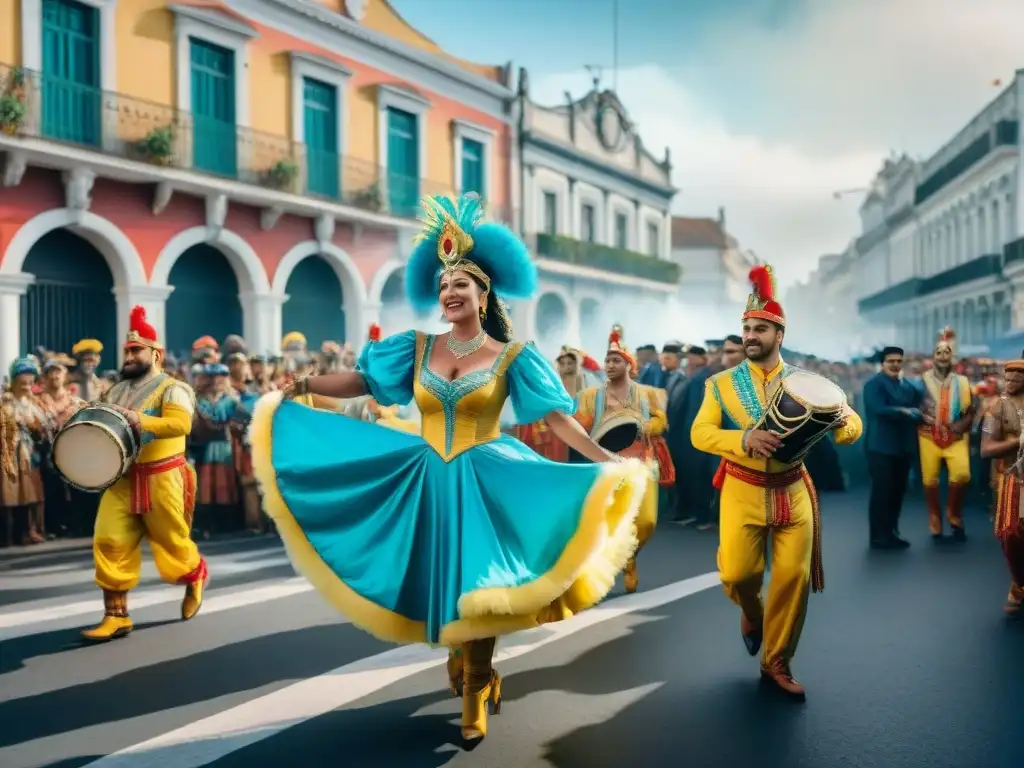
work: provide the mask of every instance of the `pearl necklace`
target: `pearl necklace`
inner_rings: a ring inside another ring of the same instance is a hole
[[[446,349],[452,353],[458,359],[462,359],[477,352],[485,343],[487,336],[485,331],[481,329],[477,335],[468,341],[457,340],[451,332],[446,342]]]

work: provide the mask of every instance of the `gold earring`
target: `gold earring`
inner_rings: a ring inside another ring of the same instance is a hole
[[[485,306],[481,306],[479,314],[480,314],[480,319],[482,323],[485,320],[487,315],[487,311]]]

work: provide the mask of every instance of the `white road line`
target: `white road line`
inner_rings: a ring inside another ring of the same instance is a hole
[[[57,629],[79,627],[98,619],[102,611],[102,603],[99,591],[89,599],[73,603],[4,614],[0,614],[0,641]],[[296,577],[284,581],[276,580],[258,587],[220,595],[213,591],[205,598],[200,617],[225,610],[241,607],[312,591],[312,586],[302,578]],[[181,601],[184,593],[182,586],[167,586],[131,594],[129,598],[130,611]],[[50,622],[63,622],[58,627]]]
[[[39,569],[24,570],[17,575],[9,573],[0,573],[0,597],[4,591],[50,588],[90,583],[94,580],[94,568],[91,561],[71,566],[52,566],[51,568],[61,570]],[[212,574],[218,575],[246,573],[260,569],[276,567],[288,564],[288,557],[283,553],[278,552],[270,556],[243,560],[224,555],[208,557],[207,561]],[[142,576],[144,581],[160,579],[151,558],[144,558]]]
[[[422,646],[404,646],[348,664],[326,673],[297,683],[106,756],[88,764],[85,768],[198,768],[303,722],[365,697],[394,683],[444,663],[447,652]],[[621,598],[594,608],[568,620],[520,633],[516,644],[503,647],[500,643],[496,661],[512,659],[596,625],[631,613],[652,609],[719,585],[718,573],[708,573],[647,592]],[[344,748],[343,736],[339,735],[339,750]]]

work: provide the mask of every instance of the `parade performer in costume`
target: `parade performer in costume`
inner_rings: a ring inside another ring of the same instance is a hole
[[[0,509],[6,508],[11,515],[15,508],[26,508],[25,523],[22,527],[23,544],[39,544],[46,540],[44,499],[45,495],[42,471],[42,449],[52,437],[52,424],[40,399],[33,391],[40,374],[38,366],[34,359],[26,357],[14,361],[9,369],[10,389],[0,395],[0,404],[8,410],[17,430],[16,451],[11,459],[16,471],[10,475],[0,475]]]
[[[217,341],[211,336],[207,335],[201,337],[193,342],[191,353],[191,362],[205,365],[219,363],[221,359],[220,347]]]
[[[703,401],[690,433],[694,447],[722,458],[714,486],[721,491],[719,571],[727,596],[741,608],[741,634],[749,654],[756,655],[764,643],[760,672],[787,693],[802,700],[805,688],[793,679],[790,669],[804,623],[809,590],[821,591],[824,585],[820,545],[820,518],[815,490],[802,463],[784,464],[770,458],[781,442],[773,432],[754,429],[775,386],[797,368],[784,364],[780,355],[785,326],[784,310],[774,297],[774,280],[770,267],[758,265],[750,271],[753,290],[743,317],[743,341],[747,358],[736,367],[714,375],[706,382]],[[833,431],[836,442],[844,445],[858,440],[862,429],[860,418],[846,405],[842,423]],[[770,536],[773,563],[766,606],[761,598],[767,540]]]
[[[665,433],[667,425],[664,409],[657,389],[638,384],[632,379],[638,372],[636,359],[620,339],[621,327],[616,326],[610,335],[605,364],[607,380],[603,385],[587,388],[578,394],[576,418],[593,438],[611,420],[630,414],[641,426],[638,438],[632,445],[620,452],[621,456],[643,460],[650,468],[645,496],[637,521],[638,554],[654,532],[657,522],[660,470],[655,459],[654,439]],[[627,592],[635,592],[638,586],[636,554],[627,563],[624,573],[624,584]]]
[[[102,359],[103,344],[95,339],[81,339],[72,348],[72,354],[77,362],[72,380],[72,393],[86,402],[96,401],[100,397],[102,385],[100,378],[96,373]]]
[[[196,475],[185,459],[185,440],[190,431],[195,408],[194,395],[189,387],[161,370],[164,351],[154,329],[147,323],[144,309],[136,306],[131,312],[121,379],[103,399],[124,413],[140,435],[142,447],[130,472],[102,494],[93,539],[93,549],[97,585],[103,590],[105,613],[100,625],[82,632],[88,641],[105,641],[127,635],[134,627],[128,613],[127,593],[139,583],[141,569],[141,541],[147,537],[159,574],[166,583],[186,585],[180,613],[183,620],[191,619],[200,609],[208,575],[206,563],[190,536],[195,499]]]
[[[206,364],[204,373],[212,383],[208,391],[196,398],[197,408],[193,426],[206,436],[204,452],[196,461],[197,481],[195,528],[206,537],[211,533],[234,529],[234,521],[229,519],[236,513],[238,501],[238,482],[231,425],[239,417],[240,399],[231,384],[229,368],[222,363]]]
[[[544,420],[531,424],[522,425],[517,428],[517,437],[541,455],[553,461],[566,462],[569,457],[568,447],[563,441],[556,439]],[[578,349],[563,344],[555,361],[562,383],[570,397],[575,398],[586,386],[582,371],[583,353]]]
[[[1000,542],[1011,576],[1011,583],[1004,607],[1005,613],[1015,617],[1021,615],[1024,601],[1024,507],[1021,502],[1024,482],[1024,359],[1006,363],[1004,376],[1005,392],[988,409],[983,419],[981,452],[984,457],[993,459],[997,474],[995,525],[995,533]]]
[[[636,547],[635,518],[646,485],[647,469],[641,462],[621,460],[597,447],[572,418],[573,404],[552,367],[532,345],[513,341],[503,298],[527,299],[537,291],[536,267],[522,242],[507,227],[484,221],[480,200],[471,194],[456,202],[439,196],[424,200],[425,226],[406,268],[406,289],[413,308],[441,307],[453,330],[439,336],[409,331],[365,346],[356,371],[307,378],[286,390],[285,396],[306,392],[346,399],[369,393],[382,405],[403,404],[414,398],[422,414],[422,436],[410,435],[268,396],[258,403],[251,430],[254,464],[269,515],[275,520],[295,567],[353,622],[382,639],[400,643],[428,642],[463,651],[450,657],[449,669],[461,675],[463,739],[470,744],[486,736],[488,703],[497,711],[501,698],[501,678],[491,667],[496,636],[571,616],[601,600]],[[502,405],[510,396],[521,423],[545,417],[563,440],[599,464],[572,465],[549,462],[498,429]]]
[[[918,440],[922,479],[928,510],[930,532],[935,540],[943,540],[942,504],[939,483],[941,470],[944,463],[948,473],[948,484],[946,514],[954,541],[966,541],[962,512],[966,493],[970,484],[970,432],[973,421],[974,403],[970,381],[967,376],[953,372],[955,334],[947,327],[940,335],[934,351],[931,370],[925,372],[922,377],[925,395],[922,411],[924,424],[920,427]]]

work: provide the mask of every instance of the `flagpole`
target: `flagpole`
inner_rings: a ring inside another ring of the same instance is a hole
[[[613,8],[613,76],[613,91],[617,93],[618,59],[618,0],[612,0]]]

